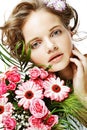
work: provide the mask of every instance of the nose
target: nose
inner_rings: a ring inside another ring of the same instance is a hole
[[[50,53],[55,51],[59,49],[58,48],[57,44],[50,40],[51,39],[47,39],[45,40],[47,53],[50,54]]]

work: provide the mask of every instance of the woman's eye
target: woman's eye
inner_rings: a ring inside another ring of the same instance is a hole
[[[51,35],[51,37],[57,36],[61,34],[62,31],[60,30],[55,30],[57,31],[53,31]]]
[[[34,49],[38,48],[40,46],[41,42],[39,41],[35,41],[37,42],[33,42],[31,45],[31,48]]]

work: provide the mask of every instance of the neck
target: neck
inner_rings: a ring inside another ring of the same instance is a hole
[[[58,74],[61,78],[65,80],[69,80],[72,79],[73,75],[72,69],[70,63],[66,68],[61,71],[58,72]]]

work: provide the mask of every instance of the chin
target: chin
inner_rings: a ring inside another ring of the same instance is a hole
[[[64,70],[67,68],[68,68],[70,62],[68,60],[68,62],[60,64],[61,65],[54,65],[48,70],[51,72],[56,72]]]

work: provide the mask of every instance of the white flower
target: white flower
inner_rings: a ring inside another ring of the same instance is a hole
[[[65,1],[61,0],[46,0],[48,1],[44,0],[44,2],[47,6],[55,9],[56,10],[61,11],[65,9],[66,5]]]

